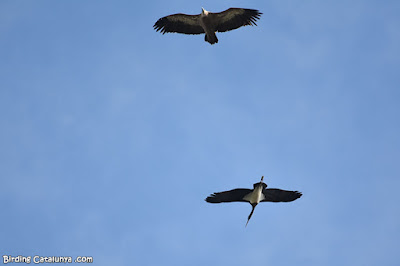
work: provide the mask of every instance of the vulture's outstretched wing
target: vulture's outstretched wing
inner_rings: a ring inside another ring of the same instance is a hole
[[[230,8],[220,13],[214,13],[211,15],[215,16],[215,21],[218,23],[215,30],[219,32],[223,32],[239,28],[239,27],[249,25],[257,25],[255,20],[259,19],[262,13],[257,10],[252,9],[234,8]]]
[[[199,19],[200,15],[188,15],[179,13],[181,14],[176,14],[167,16],[159,19],[154,25],[154,29],[158,32],[159,31],[163,34],[171,32],[187,34],[200,34],[205,32],[199,23]]]
[[[205,200],[210,203],[232,202],[249,202],[245,200],[244,201],[244,196],[252,192],[252,190],[250,189],[235,189],[231,190],[222,192],[217,192],[212,194],[208,197]]]
[[[288,202],[293,201],[301,197],[303,193],[296,191],[290,191],[278,189],[264,189],[263,192],[265,199],[262,200],[262,202]]]

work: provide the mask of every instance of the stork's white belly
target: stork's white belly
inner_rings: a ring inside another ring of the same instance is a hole
[[[248,201],[252,204],[257,204],[265,198],[263,192],[262,194],[263,187],[260,186],[253,190],[254,191],[250,193],[245,196],[244,199]]]

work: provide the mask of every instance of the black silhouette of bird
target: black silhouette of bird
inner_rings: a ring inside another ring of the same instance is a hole
[[[224,32],[236,29],[242,26],[251,25],[256,25],[256,20],[259,19],[262,13],[254,9],[234,8],[230,8],[222,12],[216,13],[209,12],[202,8],[201,14],[195,15],[189,15],[180,13],[167,16],[160,18],[153,26],[156,31],[159,31],[163,34],[167,33],[200,34],[205,33],[205,40],[211,44],[218,43],[218,40],[215,33],[218,32]]]

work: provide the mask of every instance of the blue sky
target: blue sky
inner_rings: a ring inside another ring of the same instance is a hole
[[[242,265],[252,263],[260,265],[399,265],[398,248],[400,244],[400,209],[398,200],[400,144],[400,74],[400,3],[396,1],[233,1],[229,2],[161,1],[5,1],[0,2],[0,169],[2,218],[0,222],[0,255],[47,256],[93,256],[96,265]],[[202,7],[215,13],[231,7],[255,8],[264,13],[257,27],[244,27],[232,32],[218,33],[219,43],[212,46],[204,41],[204,35],[159,34],[151,28],[158,18],[173,13],[199,14]],[[263,203],[257,207],[249,225],[244,226],[252,206],[243,203],[207,204],[204,200],[210,193],[240,187],[251,187],[263,174],[269,187],[303,191],[303,198],[291,203]]]

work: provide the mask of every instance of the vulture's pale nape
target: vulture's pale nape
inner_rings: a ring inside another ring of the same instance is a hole
[[[242,26],[251,25],[251,26],[256,25],[256,20],[258,20],[262,13],[254,9],[230,8],[222,12],[216,13],[209,12],[202,8],[201,14],[195,15],[189,15],[180,13],[167,16],[159,19],[153,27],[156,31],[160,31],[162,34],[169,33],[196,34],[200,34],[205,33],[205,40],[211,44],[219,43],[215,33],[228,31],[236,29]]]
[[[261,202],[290,202],[295,200],[301,197],[303,193],[296,191],[290,191],[272,188],[267,190],[267,185],[263,181],[264,176],[262,176],[260,182],[253,185],[253,189],[246,189],[240,188],[227,191],[213,193],[208,197],[204,200],[210,203],[237,202],[248,202],[252,205],[252,209],[250,214],[248,217],[246,227],[252,215],[257,204]]]

